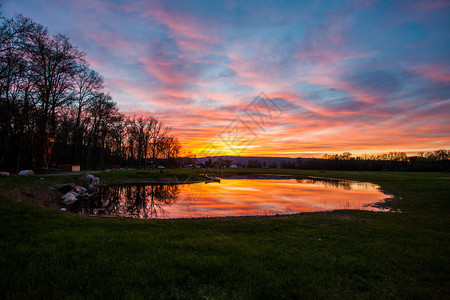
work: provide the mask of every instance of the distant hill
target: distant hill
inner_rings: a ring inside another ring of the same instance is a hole
[[[225,160],[226,159],[231,161],[235,164],[239,164],[246,165],[249,160],[255,160],[262,164],[265,159],[267,161],[269,165],[274,163],[279,164],[283,161],[288,162],[295,162],[296,158],[284,157],[269,157],[249,156],[213,156],[209,157],[205,157],[197,158],[197,162],[199,163],[203,163],[208,160],[211,159],[213,162],[218,159],[221,158]]]

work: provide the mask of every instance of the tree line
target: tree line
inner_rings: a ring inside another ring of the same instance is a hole
[[[115,165],[144,168],[154,166],[160,159],[167,163],[173,163],[180,153],[181,148],[180,141],[170,133],[170,128],[154,117],[138,116],[127,116],[120,112],[116,103],[105,89],[103,77],[90,67],[86,59],[86,54],[70,42],[68,37],[60,34],[51,35],[47,28],[22,15],[7,19],[1,15],[0,34],[0,169],[15,171],[25,168],[50,168],[65,164],[80,165],[85,169],[108,167]]]
[[[325,154],[321,159],[317,158],[297,158],[295,162],[286,162],[281,164],[281,168],[316,169],[339,170],[393,171],[450,171],[450,151],[443,149],[429,152],[420,152],[416,155],[409,156],[404,152],[392,152],[380,154],[364,154],[353,158],[351,152],[345,152],[341,154],[337,154],[331,155]]]

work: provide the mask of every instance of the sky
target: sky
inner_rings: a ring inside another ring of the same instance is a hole
[[[123,113],[153,115],[172,128],[172,133],[179,138],[185,151],[191,151],[199,156],[214,155],[242,155],[253,156],[320,157],[325,153],[349,152],[356,154],[401,151],[410,153],[450,148],[450,1],[232,1],[187,1],[19,0],[1,0],[2,9],[6,18],[20,13],[49,28],[52,34],[60,33],[65,35],[85,53],[90,66],[104,77],[106,87]]]

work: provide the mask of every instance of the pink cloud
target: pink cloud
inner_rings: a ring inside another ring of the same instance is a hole
[[[190,83],[194,80],[196,76],[193,72],[189,72],[189,68],[192,64],[180,60],[176,60],[170,59],[164,56],[159,56],[155,58],[143,57],[139,57],[139,61],[144,64],[144,69],[155,78],[159,81],[164,84],[171,85],[175,85],[179,86]]]
[[[450,2],[447,0],[423,0],[416,3],[413,6],[413,7],[419,10],[429,11],[432,10],[436,9],[443,8],[450,6]]]
[[[350,56],[345,56],[339,55],[335,50],[319,49],[315,49],[317,50],[313,50],[303,51],[294,56],[295,59],[300,59],[310,63],[315,62],[319,64],[320,65],[326,65],[331,64],[345,60],[351,58]]]
[[[260,56],[271,58],[267,54],[274,52],[270,47],[255,40],[248,40],[226,46],[229,60],[225,64],[237,73],[236,84],[245,85],[248,89],[223,92],[214,88],[221,86],[219,80],[209,79],[200,79],[193,65],[199,63],[208,64],[201,56],[212,52],[214,46],[224,42],[217,33],[214,24],[206,24],[182,12],[167,11],[158,3],[144,9],[122,5],[120,9],[137,12],[168,27],[170,36],[181,50],[176,53],[165,52],[159,57],[137,56],[146,71],[160,83],[150,88],[118,80],[113,83],[123,91],[161,109],[151,110],[157,117],[173,128],[173,132],[182,142],[186,150],[199,151],[212,140],[216,140],[222,131],[258,92],[263,90],[271,96],[285,99],[310,111],[299,114],[287,111],[280,119],[267,122],[265,132],[258,134],[258,139],[242,154],[247,155],[282,155],[291,156],[301,152],[308,152],[375,151],[386,151],[387,144],[393,150],[446,148],[450,143],[450,138],[442,136],[443,128],[450,129],[444,122],[445,114],[425,113],[411,109],[411,103],[395,104],[384,103],[388,95],[356,85],[344,79],[349,71],[340,62],[356,58],[369,57],[371,53],[357,53],[345,48],[349,37],[345,30],[350,24],[334,25],[334,21],[347,11],[331,16],[328,24],[311,31],[309,35],[310,42],[307,47],[298,49],[290,58],[291,66],[269,61],[261,63]],[[361,109],[333,108],[307,99],[292,87],[299,82],[306,82],[346,92],[352,98],[364,104]],[[430,65],[411,69],[423,77],[436,82],[450,82],[449,71],[442,65]],[[135,46],[123,39],[113,39],[109,36],[91,36],[99,43],[124,52],[129,51]],[[194,99],[214,99],[214,104],[231,105],[234,110],[227,111],[221,106],[200,106]],[[405,111],[400,119],[393,113],[394,109]],[[443,2],[434,2],[427,7],[436,7]],[[252,129],[257,129],[254,124],[249,124]],[[186,101],[192,101],[187,109]],[[189,85],[193,85],[195,90],[190,90]],[[440,135],[438,142],[435,135]],[[255,50],[253,55],[249,49]],[[134,112],[139,113],[138,107]]]
[[[415,67],[411,68],[412,71],[429,80],[446,83],[450,82],[450,70],[447,66],[443,65],[439,65],[435,64],[437,65],[430,65]]]
[[[141,14],[145,17],[152,17],[159,23],[167,25],[170,29],[179,47],[186,51],[204,51],[213,45],[222,42],[222,40],[212,27],[212,24],[206,24],[185,13],[173,10],[169,12],[158,3],[156,3],[150,7]]]

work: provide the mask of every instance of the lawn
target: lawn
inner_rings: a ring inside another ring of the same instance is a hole
[[[148,220],[108,219],[79,217],[17,201],[12,193],[0,198],[0,270],[0,286],[4,298],[210,298],[218,299],[241,298],[410,298],[450,298],[450,173],[339,172],[321,171],[244,169],[223,171],[222,175],[238,173],[278,173],[350,179],[376,183],[395,196],[392,206],[402,213],[380,213],[360,211],[339,211],[285,216],[179,220]],[[188,179],[198,179],[201,170],[169,170],[162,174],[155,171],[131,171],[100,173],[101,181],[111,181],[175,178],[180,181]],[[73,180],[73,177],[37,176],[33,178],[1,178],[0,185],[3,191],[31,187],[45,188],[49,184]]]

